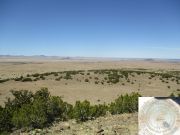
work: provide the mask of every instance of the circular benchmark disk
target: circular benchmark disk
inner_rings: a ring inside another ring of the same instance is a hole
[[[141,108],[139,114],[139,121],[140,135],[174,135],[180,126],[180,109],[179,104],[170,98],[159,99],[153,98],[144,103],[144,104]]]

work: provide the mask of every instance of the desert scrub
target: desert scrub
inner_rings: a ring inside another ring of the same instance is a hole
[[[85,82],[89,82],[89,79],[85,79]]]
[[[64,77],[65,80],[72,80],[72,77],[70,72],[66,72],[66,75]]]
[[[110,110],[111,114],[115,114],[128,113],[137,112],[138,108],[138,97],[142,96],[137,93],[133,93],[129,95],[127,94],[123,96],[122,95],[115,100],[115,102],[112,102],[109,107],[109,112]]]
[[[89,71],[87,74],[88,75],[90,75]]]
[[[22,82],[31,82],[34,81],[30,78],[24,78],[23,77]]]
[[[23,77],[24,76],[21,76],[14,79],[16,81],[22,81]]]
[[[100,82],[96,81],[95,80],[95,84],[98,84]]]
[[[36,74],[32,74],[33,77],[39,77],[41,75],[37,73]],[[30,75],[29,76],[30,78]],[[28,77],[28,76],[27,75],[27,77]]]
[[[119,82],[119,74],[118,76],[117,72],[112,73],[114,74],[108,74],[108,81],[113,84],[115,84]]]
[[[58,73],[54,73],[54,76],[58,76]]]
[[[0,83],[3,83],[9,81],[9,79],[0,79]]]
[[[78,101],[76,101],[74,108],[74,118],[78,121],[85,121],[91,118],[89,118],[90,116],[90,102],[86,100],[82,102]]]
[[[75,118],[78,122],[82,122],[87,120],[94,119],[100,116],[104,116],[108,110],[113,114],[125,113],[130,112],[136,112],[138,107],[137,103],[139,94],[137,93],[122,95],[115,100],[115,101],[110,104],[91,105],[89,101],[85,100],[86,101],[77,101],[74,106],[63,101],[61,97],[55,96],[51,96],[47,88],[43,88],[33,93],[27,90],[15,91],[10,91],[14,97],[11,101],[10,97],[5,103],[5,107],[0,107],[0,133],[11,132],[13,128],[19,129],[24,128],[28,129],[29,128],[43,128],[49,125],[57,119],[62,121]]]
[[[84,75],[84,73],[79,73],[82,75]]]
[[[42,75],[40,75],[40,79],[45,80],[45,77]]]

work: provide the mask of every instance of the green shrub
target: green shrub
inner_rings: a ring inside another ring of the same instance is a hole
[[[68,80],[71,79],[72,79],[72,77],[70,73],[68,71],[64,77],[64,79]]]
[[[89,79],[85,79],[85,82],[89,82]]]
[[[108,106],[104,105],[106,104],[102,105],[101,104],[97,105],[91,106],[90,111],[90,117],[92,118],[96,118],[102,116],[104,116],[108,110]]]
[[[60,97],[54,96],[52,98],[51,96],[50,102],[49,100],[47,111],[48,109],[48,113],[50,120],[51,121],[52,121],[56,118],[60,118],[62,120],[66,120],[70,118],[72,118],[72,114],[73,106],[65,102],[63,102],[63,101]]]
[[[45,101],[48,101],[50,96],[50,94],[47,88],[42,88],[36,92],[33,97],[35,98],[33,99],[41,99]]]
[[[79,73],[82,75],[84,75],[84,73]]]
[[[39,77],[41,75],[37,73],[36,73],[31,76],[35,77]],[[28,77],[28,76],[27,75],[27,77]]]
[[[40,75],[40,79],[45,80],[45,77],[42,75]]]
[[[47,106],[46,101],[45,103],[43,99],[35,99],[33,102],[30,114],[29,115],[30,120],[31,120],[32,127],[39,128],[43,128],[48,121],[47,110]]]
[[[30,78],[24,78],[23,77],[22,82],[29,82],[34,81]]]
[[[98,84],[100,82],[96,81],[95,80],[95,84]]]
[[[54,76],[58,76],[58,73],[54,73]]]
[[[173,93],[171,93],[169,97],[175,97],[175,94]]]
[[[108,78],[109,82],[110,82],[114,84],[115,84],[119,82],[119,76],[116,72],[112,74],[108,74]]]
[[[127,113],[137,112],[138,110],[138,97],[141,96],[137,93],[133,93],[130,95],[127,94],[123,96],[122,95],[115,100],[115,102],[112,102],[110,105],[109,109],[112,114],[116,114]]]
[[[13,113],[12,122],[13,124],[16,128],[29,127],[31,126],[31,122],[30,118],[29,118],[31,114],[31,110],[32,106],[30,104],[26,104],[28,105],[25,105],[20,108],[18,109],[20,110],[18,110]]]
[[[13,127],[13,125],[11,121],[12,118],[12,114],[11,109],[6,107],[7,108],[2,108],[1,106],[0,113],[0,135],[2,132],[2,135],[4,131],[11,131],[11,130]]]
[[[14,126],[18,129],[23,128],[41,128],[45,127],[50,124],[57,119],[62,121],[74,118],[79,122],[82,121],[82,122],[91,119],[96,118],[100,116],[104,116],[108,110],[109,111],[113,114],[127,113],[136,112],[138,108],[138,97],[141,96],[137,93],[133,93],[129,95],[127,94],[123,96],[118,97],[116,100],[109,105],[104,104],[96,105],[90,105],[90,102],[86,100],[82,102],[78,101],[76,103],[74,107],[66,102],[63,101],[61,97],[55,96],[51,96],[47,88],[41,88],[41,89],[35,92],[35,94],[26,90],[17,91],[13,91],[13,89],[11,92],[14,97],[13,99],[8,99],[6,103],[5,101],[5,106],[4,108],[0,106],[0,133],[3,133],[11,131]]]
[[[91,109],[90,102],[86,100],[82,102],[78,101],[76,101],[74,108],[74,118],[78,121],[85,121],[90,119],[91,113]]]
[[[9,79],[0,79],[0,83],[3,83],[9,81]]]
[[[16,108],[20,108],[25,104],[30,104],[32,101],[33,96],[32,92],[31,92],[27,90],[21,90],[19,91],[11,90],[11,92],[14,97],[14,99],[12,100],[7,100],[9,101],[5,103],[6,107]]]

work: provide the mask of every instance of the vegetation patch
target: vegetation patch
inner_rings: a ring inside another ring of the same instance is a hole
[[[118,97],[113,103],[107,104],[91,105],[89,101],[85,100],[86,101],[76,101],[74,106],[62,100],[62,98],[57,96],[51,96],[47,88],[43,88],[34,93],[26,90],[16,91],[10,91],[14,97],[13,99],[8,98],[8,99],[5,103],[5,107],[0,107],[0,133],[8,132],[12,132],[12,129],[16,128],[17,130],[22,128],[27,130],[34,128],[43,128],[51,125],[53,121],[57,120],[64,121],[70,119],[76,119],[78,123],[89,120],[94,119],[100,116],[104,116],[108,111],[112,114],[129,113],[138,111],[138,97],[141,96],[137,93],[133,93],[129,95],[127,94],[123,96]]]

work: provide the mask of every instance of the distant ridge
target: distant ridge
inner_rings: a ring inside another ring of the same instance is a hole
[[[9,59],[8,58],[14,59],[18,58],[17,59],[23,58],[32,59],[30,58],[35,59],[50,59],[65,60],[116,60],[114,61],[123,60],[137,60],[152,61],[163,61],[176,62],[180,62],[180,59],[171,59],[155,58],[126,58],[110,57],[86,57],[78,56],[74,57],[64,56],[54,56],[38,55],[27,56],[23,55],[0,55],[0,59],[7,59],[5,58]]]

